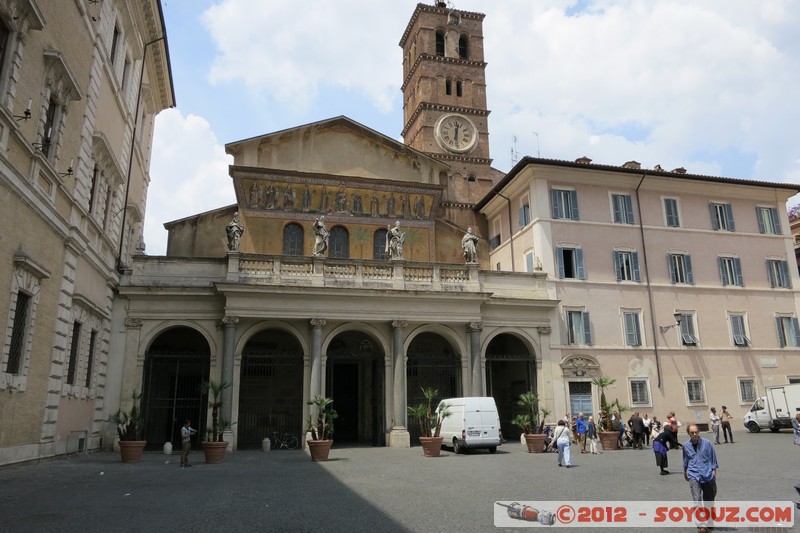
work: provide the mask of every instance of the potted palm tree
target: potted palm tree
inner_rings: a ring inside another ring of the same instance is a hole
[[[539,408],[539,400],[537,395],[531,390],[520,395],[517,401],[517,404],[526,408],[528,412],[524,414],[519,414],[513,419],[512,423],[521,428],[525,436],[526,445],[529,453],[540,453],[544,451],[544,444],[546,437],[544,433],[546,416],[550,413],[547,409]]]
[[[433,408],[433,402],[439,393],[438,389],[430,388],[422,389],[426,401],[416,406],[409,406],[407,409],[408,415],[416,419],[419,425],[420,435],[419,439],[423,449],[423,453],[425,457],[436,457],[440,456],[443,439],[440,435],[442,421],[450,415],[447,404],[442,404],[436,409]]]
[[[132,394],[132,405],[129,411],[125,411],[121,408],[115,413],[111,415],[109,421],[116,424],[119,441],[121,460],[124,463],[136,463],[140,462],[146,442],[142,437],[143,419],[139,406],[142,393],[134,390]]]
[[[312,461],[327,461],[329,456],[330,449],[333,443],[332,436],[334,431],[333,420],[338,416],[336,412],[332,407],[333,399],[320,396],[315,396],[313,400],[307,402],[316,412],[309,415],[307,426],[307,431],[311,434],[311,438],[306,440]]]
[[[601,443],[604,450],[615,450],[619,449],[618,440],[619,419],[615,419],[612,424],[611,413],[616,408],[619,412],[623,409],[620,405],[618,399],[611,403],[606,402],[605,389],[615,383],[617,379],[604,377],[596,377],[592,379],[592,383],[600,389],[600,400],[601,410],[598,422],[598,432]]]
[[[202,392],[209,394],[209,406],[212,410],[212,423],[211,428],[208,432],[208,440],[202,443],[206,464],[219,464],[223,462],[228,445],[223,439],[224,431],[230,427],[230,424],[219,416],[219,412],[223,405],[222,396],[223,391],[232,385],[226,381],[216,382],[210,380],[202,384]]]

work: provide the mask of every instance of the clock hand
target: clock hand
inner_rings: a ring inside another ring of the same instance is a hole
[[[456,147],[457,148],[458,148],[459,142],[459,134],[458,136],[459,130],[459,126],[457,123],[455,126],[455,132],[454,139]]]

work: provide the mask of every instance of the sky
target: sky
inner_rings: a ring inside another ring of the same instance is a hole
[[[495,168],[507,173],[522,156],[570,160],[586,155],[598,164],[619,165],[635,159],[645,168],[686,168],[689,173],[776,182],[800,183],[800,10],[797,0],[455,0],[449,3],[457,9],[485,13],[484,34],[491,157]],[[236,203],[224,144],[342,115],[402,142],[402,51],[398,43],[417,4],[415,0],[163,0],[177,107],[162,111],[156,118],[144,236],[147,255],[164,255],[167,237],[164,223]]]

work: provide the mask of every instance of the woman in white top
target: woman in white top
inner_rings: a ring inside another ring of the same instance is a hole
[[[715,407],[710,407],[710,418],[711,428],[714,434],[715,444],[720,444],[719,435],[720,437],[720,428],[721,420],[719,416],[717,415]]]
[[[553,433],[553,437],[556,442],[558,451],[558,466],[565,466],[569,469],[571,467],[570,460],[570,453],[571,433],[570,429],[563,420],[559,420],[556,428]]]

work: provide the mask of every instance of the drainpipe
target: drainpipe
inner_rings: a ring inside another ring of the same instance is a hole
[[[120,233],[117,262],[116,268],[119,273],[122,273],[124,269],[122,262],[122,250],[125,237],[125,228],[132,169],[132,161],[136,143],[137,126],[139,119],[139,114],[143,81],[144,73],[146,62],[148,47],[166,38],[166,33],[160,37],[152,40],[144,44],[141,70],[135,110],[133,127],[126,180],[126,186],[123,207],[123,212]]]
[[[507,201],[508,211],[509,226],[510,240],[511,260],[512,272],[515,272],[514,248],[513,241],[512,219],[511,206],[510,199],[499,192],[495,193]]]
[[[662,382],[659,351],[658,350],[658,339],[656,331],[657,327],[655,316],[655,310],[649,274],[643,224],[639,191],[642,184],[647,175],[645,171],[642,176],[635,190],[636,194],[640,234],[643,254],[643,263],[650,310],[652,335],[654,340],[654,351],[657,374],[657,386],[661,390]]]

